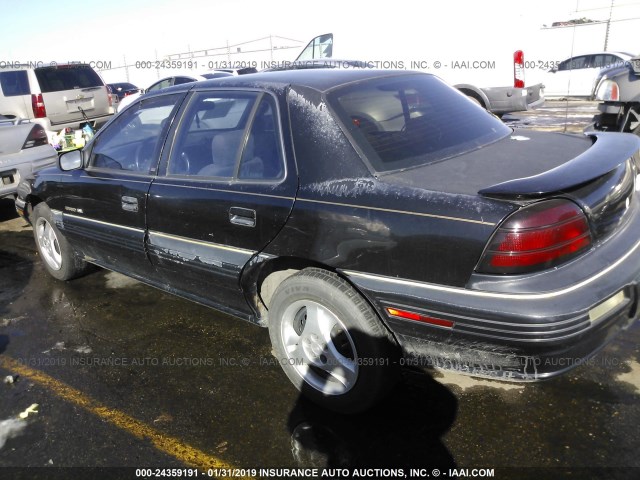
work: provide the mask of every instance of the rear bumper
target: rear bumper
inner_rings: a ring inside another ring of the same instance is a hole
[[[49,118],[44,118],[42,119],[34,119],[33,122],[40,123],[47,132],[48,134],[57,133],[67,128],[74,130],[78,130],[82,124],[88,123],[84,118],[70,122],[56,123],[52,123]],[[93,124],[94,127],[99,128],[111,119],[114,113],[112,112],[106,115],[94,116],[88,115],[89,122]]]
[[[28,222],[30,221],[29,220],[26,209],[26,202],[18,197],[15,200],[15,205],[16,211],[20,217],[24,219]]]
[[[484,88],[482,90],[489,102],[489,110],[497,114],[522,111],[538,107],[544,103],[544,93],[542,84],[538,84],[531,87],[524,88],[506,87]]]
[[[561,267],[542,274],[502,279],[493,286],[486,277],[476,283],[476,289],[450,287],[350,271],[341,272],[371,301],[402,347],[405,364],[443,368],[473,375],[517,381],[535,381],[558,375],[584,363],[618,334],[631,326],[637,317],[640,291],[640,214],[633,217],[620,232],[587,254]],[[389,314],[388,308],[410,312],[425,317],[454,323],[451,327],[438,326],[423,320],[408,320]]]
[[[20,170],[15,168],[4,168],[0,167],[0,198],[8,197],[16,194],[17,190],[17,187],[21,180],[22,174]]]

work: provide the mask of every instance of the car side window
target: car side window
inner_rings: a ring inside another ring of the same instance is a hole
[[[168,175],[187,175],[191,176],[231,178],[235,176],[237,162],[241,151],[245,149],[253,150],[253,141],[247,139],[246,128],[259,94],[255,92],[200,92],[193,97],[185,113],[172,150],[168,170]]]
[[[274,99],[268,95],[264,95],[259,104],[252,122],[248,139],[247,146],[243,152],[238,172],[238,179],[267,180],[273,180],[282,178],[284,170],[283,156],[281,152],[280,138]]]
[[[168,170],[168,175],[184,175],[193,177],[250,180],[277,180],[284,176],[284,165],[275,102],[270,95],[253,92],[232,93],[222,92],[207,92],[196,94],[187,110],[171,154]]]
[[[599,54],[593,56],[593,60],[591,66],[591,67],[596,68],[604,68],[613,66],[619,61],[618,57],[608,54]]]
[[[191,83],[195,81],[196,80],[190,77],[175,77],[173,86],[174,85],[178,85],[187,83]]]
[[[29,82],[28,81],[27,72],[22,70],[18,71],[14,71],[0,72],[0,88],[4,96],[10,97],[11,96],[21,96],[30,94]]]
[[[625,63],[624,59],[617,56],[608,54],[610,55],[605,55],[605,60],[603,65],[601,66],[605,67],[620,66],[624,64]]]
[[[106,127],[95,140],[89,163],[90,167],[129,171],[147,174],[156,166],[162,141],[166,132],[169,119],[173,116],[178,102],[182,97],[182,93],[155,97],[141,101],[135,106],[126,110],[111,124]]]
[[[558,67],[558,71],[569,70],[574,70],[578,69],[587,68],[588,64],[587,59],[588,61],[589,56],[579,56],[564,61],[560,63]]]
[[[172,86],[173,77],[171,77],[158,82],[149,87],[149,88],[145,91],[150,92],[158,90]]]

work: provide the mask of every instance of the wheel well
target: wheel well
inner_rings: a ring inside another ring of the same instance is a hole
[[[304,269],[313,267],[332,272],[338,275],[350,284],[357,291],[362,295],[366,302],[370,304],[373,310],[379,317],[382,323],[395,340],[395,335],[392,333],[381,314],[368,298],[346,277],[337,272],[335,268],[324,264],[297,257],[278,257],[263,264],[256,281],[256,288],[257,298],[255,298],[256,306],[264,320],[263,326],[267,326],[268,322],[268,309],[273,295],[280,284],[286,279]]]
[[[262,267],[257,278],[256,287],[258,295],[259,308],[263,308],[267,311],[274,292],[277,288],[285,279],[306,268],[315,267],[324,269],[330,271],[334,271],[333,269],[325,265],[319,263],[296,257],[280,257],[265,262]]]
[[[487,106],[484,101],[482,97],[477,93],[472,90],[463,87],[459,87],[458,90],[465,95],[478,102],[480,106],[481,106],[487,110]]]
[[[42,202],[42,199],[34,195],[28,195],[26,199],[25,212],[26,219],[31,223],[31,220],[30,220],[33,210],[38,204]]]

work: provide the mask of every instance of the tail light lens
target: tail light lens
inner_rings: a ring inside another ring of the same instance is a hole
[[[604,80],[598,88],[596,95],[596,100],[609,101],[619,101],[619,89],[618,85],[615,81],[609,80]]]
[[[551,268],[567,261],[590,248],[592,241],[588,220],[580,208],[572,202],[564,199],[555,199],[540,202],[520,210],[508,217],[498,229],[490,241],[476,269],[479,273],[504,274],[519,274]]]
[[[105,87],[107,91],[108,101],[108,106],[111,107],[113,106],[113,97],[114,95],[109,87]]]
[[[517,50],[519,51],[514,52],[514,88],[525,88],[524,65],[524,54],[522,50]]]
[[[42,94],[31,94],[32,103],[32,107],[33,113],[35,118],[46,118],[46,110]]]
[[[48,138],[46,132],[42,126],[36,123],[31,130],[28,136],[23,145],[22,149],[26,149],[49,144],[48,143]]]

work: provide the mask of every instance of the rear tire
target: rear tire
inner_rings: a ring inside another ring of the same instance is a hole
[[[321,406],[342,413],[354,413],[366,410],[386,395],[399,378],[398,348],[393,338],[366,300],[348,283],[333,273],[315,268],[308,268],[284,280],[276,290],[269,308],[269,330],[274,354],[291,382],[304,394]]]
[[[89,271],[90,265],[83,261],[78,253],[74,250],[55,225],[52,213],[48,206],[44,203],[39,203],[34,209],[32,215],[34,236],[39,255],[41,256],[44,266],[50,275],[59,280],[69,280],[81,276]]]

